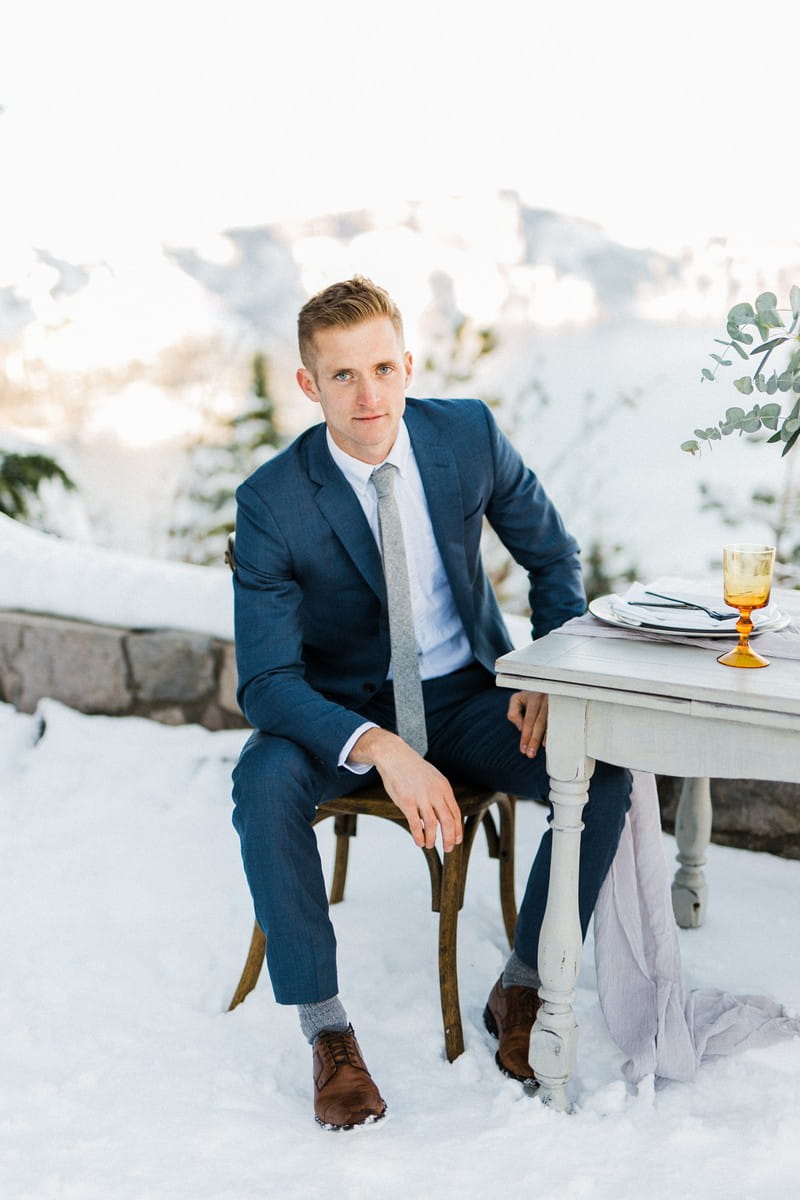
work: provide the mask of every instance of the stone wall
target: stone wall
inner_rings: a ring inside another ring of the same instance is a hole
[[[27,713],[33,712],[39,700],[48,696],[86,714],[129,715],[143,716],[169,724],[198,723],[212,730],[247,726],[235,700],[236,674],[232,643],[201,634],[166,630],[131,630],[25,613],[0,611],[0,699]]]
[[[711,779],[711,792],[713,815],[712,840],[720,844],[756,851],[765,851],[787,858],[800,859],[800,784],[751,780]],[[657,781],[663,829],[672,834],[682,781],[671,777],[658,777]]]
[[[133,630],[0,610],[0,699],[25,712],[33,712],[39,700],[48,696],[84,713],[143,716],[169,724],[198,723],[212,730],[247,726],[235,700],[236,674],[232,642],[201,634],[164,630]],[[715,842],[800,859],[800,785],[734,780],[711,780]],[[663,827],[672,833],[681,780],[659,776],[658,785]]]

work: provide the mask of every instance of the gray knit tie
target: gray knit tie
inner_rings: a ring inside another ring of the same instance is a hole
[[[399,736],[422,755],[427,751],[427,741],[424,707],[413,618],[407,562],[400,515],[394,493],[394,480],[397,469],[392,463],[385,463],[371,475],[378,497],[378,512],[385,579],[387,592],[394,694],[397,729]]]

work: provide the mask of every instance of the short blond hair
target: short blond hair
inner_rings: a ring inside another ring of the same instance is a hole
[[[307,301],[300,311],[298,317],[298,338],[300,357],[305,368],[313,372],[316,356],[314,336],[318,330],[337,327],[344,328],[372,319],[385,316],[390,319],[403,345],[404,337],[402,316],[396,304],[387,291],[364,276],[356,275],[350,279],[330,285]]]

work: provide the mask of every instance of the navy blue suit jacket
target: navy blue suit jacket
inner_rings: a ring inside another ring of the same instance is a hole
[[[288,448],[260,468],[237,489],[235,600],[235,629],[240,705],[254,728],[294,740],[325,761],[335,763],[343,745],[364,719],[359,712],[385,680],[391,654],[385,589],[379,550],[356,496],[330,455],[323,423],[305,432]],[[491,671],[496,658],[512,646],[479,553],[484,516],[517,562],[529,572],[533,635],[539,637],[586,609],[577,548],[540,483],[498,428],[487,406],[476,400],[409,400],[404,415],[426,495],[433,529],[457,607],[476,659]]]

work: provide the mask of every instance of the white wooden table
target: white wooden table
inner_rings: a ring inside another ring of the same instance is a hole
[[[553,809],[552,863],[548,899],[539,948],[542,1003],[531,1038],[531,1060],[545,1103],[566,1111],[571,1107],[566,1085],[574,1066],[578,1039],[573,1004],[582,948],[578,909],[578,869],[582,812],[595,760],[687,779],[677,820],[680,868],[673,886],[673,903],[681,924],[696,925],[702,920],[705,890],[701,869],[712,827],[708,777],[800,781],[800,661],[774,658],[768,668],[752,670],[727,668],[717,663],[715,651],[698,646],[554,632],[497,660],[497,684],[517,690],[535,690],[549,694],[549,719],[546,751]],[[789,593],[791,608],[800,607],[800,593]]]

